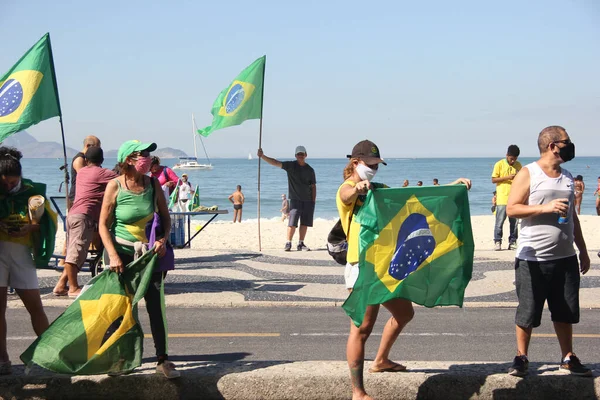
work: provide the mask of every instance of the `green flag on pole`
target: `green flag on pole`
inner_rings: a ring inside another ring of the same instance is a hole
[[[80,295],[21,356],[23,363],[28,366],[33,363],[52,371],[60,373],[84,375],[128,372],[141,365],[143,350],[143,332],[138,320],[137,305],[146,292],[159,257],[150,250],[144,255],[128,265],[122,274],[106,270],[88,283]]]
[[[176,186],[171,194],[169,198],[169,201],[168,208],[171,209],[176,205],[178,200],[179,188],[181,180],[179,179]]]
[[[198,131],[198,133],[206,137],[210,135],[213,131],[231,126],[238,125],[249,119],[260,119],[262,115],[263,87],[264,72],[266,55],[258,59],[240,73],[233,81],[230,85],[221,92],[213,104],[211,112],[213,116],[213,120],[212,125]]]
[[[382,304],[394,298],[402,298],[427,307],[451,305],[462,306],[466,287],[471,278],[473,264],[474,248],[467,190],[464,185],[389,189],[378,189],[369,192],[365,202],[354,217],[361,226],[359,236],[359,275],[351,293],[342,307],[358,327],[361,323],[368,305]]]
[[[44,120],[61,115],[59,104],[50,44],[49,34],[47,33],[5,74],[0,77],[0,143],[10,135],[23,130]]]
[[[193,211],[195,209],[200,206],[199,190],[199,186],[197,185],[196,185],[192,199],[189,211]]]

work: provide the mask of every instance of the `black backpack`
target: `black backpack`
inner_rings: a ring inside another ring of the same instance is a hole
[[[329,233],[327,239],[327,249],[330,256],[338,263],[342,265],[347,265],[347,252],[348,248],[347,237],[340,219],[338,220]],[[350,213],[350,217],[348,226],[350,229],[350,224],[352,220],[353,215],[356,208],[356,201],[355,203],[352,212]]]
[[[347,265],[347,252],[348,246],[346,233],[344,232],[342,224],[340,218],[336,223],[329,233],[327,239],[327,248],[328,252],[333,259],[338,263],[342,265]]]

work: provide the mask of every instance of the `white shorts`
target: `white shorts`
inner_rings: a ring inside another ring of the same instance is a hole
[[[0,241],[0,287],[5,287],[9,286],[16,289],[37,289],[39,288],[36,270],[31,253],[31,248],[25,245],[4,241]]]
[[[359,272],[359,264],[357,263],[353,264],[349,263],[346,264],[344,275],[345,281],[345,285],[347,289],[353,289],[354,285],[356,282],[358,278]]]

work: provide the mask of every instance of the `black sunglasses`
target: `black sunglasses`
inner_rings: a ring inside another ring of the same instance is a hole
[[[563,140],[553,141],[552,143],[556,144],[557,143],[561,143],[567,145],[572,143],[570,139],[567,139]]]
[[[130,157],[135,158],[140,157],[138,156],[144,157],[148,157],[150,154],[150,152],[146,150],[147,151],[135,152],[130,155]]]

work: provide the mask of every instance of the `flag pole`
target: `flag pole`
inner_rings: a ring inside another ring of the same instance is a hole
[[[261,178],[261,157],[258,157],[258,175],[257,196],[258,236],[258,244],[259,252],[262,252],[261,241],[260,216],[261,216],[260,212],[261,198],[260,194],[261,184],[260,186]],[[261,116],[259,124],[259,138],[258,147],[262,149],[262,125],[263,119],[264,97],[265,76],[266,64],[266,54],[265,56],[265,61],[263,65],[262,87],[261,92]]]
[[[64,163],[62,168],[64,172],[66,200],[66,206],[68,210],[69,204],[69,173],[67,159],[65,137],[64,130],[64,126],[62,118],[62,112],[60,104],[59,94],[54,64],[53,55],[50,37],[50,35],[48,32],[48,39],[49,55],[52,75],[58,108],[60,126],[61,128],[61,134],[63,151]]]

